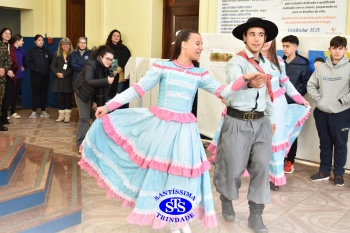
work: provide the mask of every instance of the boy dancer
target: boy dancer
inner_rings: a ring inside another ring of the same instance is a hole
[[[227,82],[234,82],[233,88],[237,92],[227,100],[227,111],[218,141],[216,163],[214,175],[214,183],[217,191],[221,194],[220,198],[222,205],[222,214],[225,220],[229,222],[233,222],[235,217],[232,201],[238,199],[238,192],[241,185],[241,175],[247,167],[251,178],[248,195],[250,214],[248,221],[249,227],[253,228],[255,232],[267,232],[267,229],[262,220],[262,216],[264,205],[270,202],[269,173],[269,162],[271,154],[272,134],[275,129],[273,108],[272,103],[272,89],[270,81],[271,77],[271,63],[263,57],[260,52],[265,42],[273,40],[278,35],[278,28],[274,23],[260,18],[250,18],[247,22],[236,27],[232,32],[235,37],[245,42],[246,48],[231,59],[226,66]]]
[[[345,37],[337,36],[331,39],[329,50],[331,54],[324,64],[320,65],[315,71],[311,77],[307,85],[307,90],[311,98],[316,101],[317,105],[314,111],[314,115],[316,126],[320,140],[320,165],[319,172],[309,178],[312,181],[328,180],[329,178],[332,165],[332,155],[334,149],[334,185],[343,187],[344,183],[343,175],[347,157],[347,147],[350,119],[350,82],[349,78],[350,72],[350,63],[346,55],[347,47],[347,41]]]
[[[286,73],[290,81],[294,86],[299,93],[303,96],[305,95],[307,91],[306,89],[307,83],[311,75],[311,72],[309,67],[309,63],[308,59],[300,55],[296,52],[298,48],[299,42],[298,38],[294,35],[290,35],[282,38],[282,43],[284,55],[283,59],[286,65]],[[297,150],[297,137],[289,150],[284,168],[284,173],[292,173],[294,170],[294,161],[296,156]],[[288,104],[292,104],[297,103],[292,99],[286,95],[286,97]]]

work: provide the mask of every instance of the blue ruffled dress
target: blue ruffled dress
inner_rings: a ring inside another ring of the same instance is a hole
[[[163,227],[174,215],[164,213],[159,205],[161,201],[174,196],[189,199],[193,208],[186,214],[199,218],[206,227],[215,227],[217,223],[214,209],[211,183],[209,175],[210,164],[207,159],[201,140],[195,117],[191,112],[192,105],[197,89],[201,88],[220,97],[226,98],[233,93],[231,86],[222,85],[210,76],[208,71],[191,66],[183,67],[175,61],[157,61],[142,79],[124,92],[119,94],[106,104],[109,109],[113,110],[136,98],[140,97],[148,90],[159,84],[159,93],[157,105],[149,108],[135,108],[116,110],[95,121],[88,132],[80,150],[83,155],[79,165],[97,179],[99,185],[106,189],[108,196],[117,198],[122,200],[124,206],[130,206],[132,210],[127,219],[130,224],[150,225],[154,228]],[[176,216],[184,218],[185,214]]]

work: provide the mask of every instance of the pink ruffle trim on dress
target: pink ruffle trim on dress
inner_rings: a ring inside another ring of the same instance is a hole
[[[102,118],[103,127],[106,133],[118,146],[122,147],[125,152],[129,154],[130,160],[137,164],[140,168],[145,169],[150,168],[173,175],[175,175],[192,178],[198,177],[204,173],[205,171],[210,169],[210,164],[208,160],[203,160],[201,164],[197,167],[184,167],[174,164],[170,162],[156,161],[158,160],[148,158],[144,155],[139,153],[135,148],[136,148],[131,141],[126,138],[120,134],[114,129],[112,124],[108,115],[107,115]]]
[[[156,116],[158,118],[167,121],[174,121],[182,123],[187,123],[196,122],[197,120],[195,116],[191,112],[187,113],[180,113],[174,112],[164,109],[160,108],[157,106],[152,106],[148,108],[150,112]]]
[[[222,86],[221,84],[215,92],[215,94],[218,98],[222,99],[222,96],[221,98],[220,94],[222,91],[227,85],[222,84]]]
[[[119,195],[114,192],[110,188],[103,180],[97,172],[87,163],[83,157],[78,163],[80,167],[88,172],[90,176],[94,177],[96,180],[98,185],[106,190],[107,198],[114,198],[122,201],[122,207],[124,208],[129,207],[134,210],[135,204],[133,201],[130,201]],[[128,215],[127,222],[131,224],[144,225],[151,225],[155,229],[164,227],[164,225],[168,222],[160,220],[158,217],[157,219],[155,214],[137,214],[132,212]],[[215,214],[209,215],[204,214],[203,208],[198,207],[193,210],[196,219],[202,220],[202,223],[205,227],[212,228],[217,226],[217,220]],[[185,224],[185,222],[177,224],[179,227],[183,227]]]
[[[227,108],[225,108],[222,113],[221,112],[222,117],[226,115],[227,113]]]
[[[216,154],[216,150],[217,146],[215,144],[211,143],[210,143],[207,148],[208,151],[215,155]]]
[[[112,111],[122,106],[123,104],[116,102],[107,102],[106,105],[108,107],[109,111]]]
[[[270,182],[271,182],[276,186],[282,186],[286,184],[286,178],[284,174],[282,175],[284,176],[280,177],[277,178],[270,175],[269,178]]]
[[[298,95],[295,95],[291,97],[295,102],[299,104],[303,104],[305,100],[302,96],[301,94],[296,94]]]
[[[132,212],[128,215],[127,221],[129,224],[146,225],[150,225],[155,229],[163,228],[167,223],[167,221],[162,220],[156,217],[156,215],[152,213],[153,214],[140,214]],[[204,214],[204,210],[200,207],[197,207],[193,209],[192,213],[193,213],[195,217],[193,218],[200,220],[201,220],[202,224],[203,225],[208,228],[212,228],[217,227],[217,221],[215,213],[208,215]],[[179,223],[176,223],[177,227],[184,227],[186,223],[187,222],[183,222]]]
[[[285,89],[280,87],[280,88],[273,92],[273,96],[275,99],[285,94],[286,90],[285,92]]]
[[[294,127],[294,129],[298,127],[303,125],[306,120],[308,119],[310,112],[310,108],[306,108],[306,112],[305,110],[304,114],[299,120]]]
[[[232,86],[232,90],[236,91],[241,89],[243,87],[247,85],[247,82],[244,81],[244,77],[243,75],[239,77],[235,80],[235,81]]]
[[[95,178],[97,182],[97,185],[105,189],[108,198],[115,198],[122,201],[122,205],[125,209],[125,207],[129,207],[134,208],[135,203],[132,201],[126,199],[120,195],[114,192],[104,181],[100,176],[97,171],[94,170],[88,163],[84,158],[84,154],[83,156],[79,162],[78,163],[78,164],[81,168],[82,169],[86,170],[89,174],[91,176]],[[82,146],[81,148],[82,153],[83,155]]]
[[[287,138],[286,141],[283,142],[279,144],[272,145],[272,152],[276,152],[290,148],[291,144],[290,146],[289,139],[292,132],[288,132]],[[309,108],[306,108],[306,110],[303,115],[294,126],[292,131],[296,128],[303,125],[308,118],[308,117],[310,113]]]
[[[288,80],[289,82],[289,77],[287,76],[286,76],[278,82],[280,82],[280,84],[287,82]]]
[[[139,95],[141,98],[145,93],[145,92],[141,86],[137,83],[135,83],[132,85],[136,91]]]
[[[289,142],[288,140],[279,144],[272,145],[272,152],[276,152],[287,149],[290,145],[289,146]]]

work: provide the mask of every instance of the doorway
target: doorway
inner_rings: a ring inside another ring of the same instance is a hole
[[[77,41],[79,37],[85,36],[85,0],[66,0],[66,36],[71,40],[72,44],[75,48]]]
[[[164,0],[163,5],[164,5],[163,16],[163,41],[162,54],[162,58],[168,58],[171,50],[171,44],[175,39],[175,35],[176,31],[187,28],[190,28],[198,31],[199,13],[199,0]]]

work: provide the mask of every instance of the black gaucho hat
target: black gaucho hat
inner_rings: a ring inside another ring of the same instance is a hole
[[[237,26],[237,27],[233,29],[232,33],[234,37],[238,39],[243,41],[243,36],[244,32],[253,27],[257,27],[265,29],[266,35],[267,35],[266,42],[268,42],[274,39],[275,39],[278,34],[278,28],[273,22],[256,17],[252,17],[247,20],[247,22]]]

